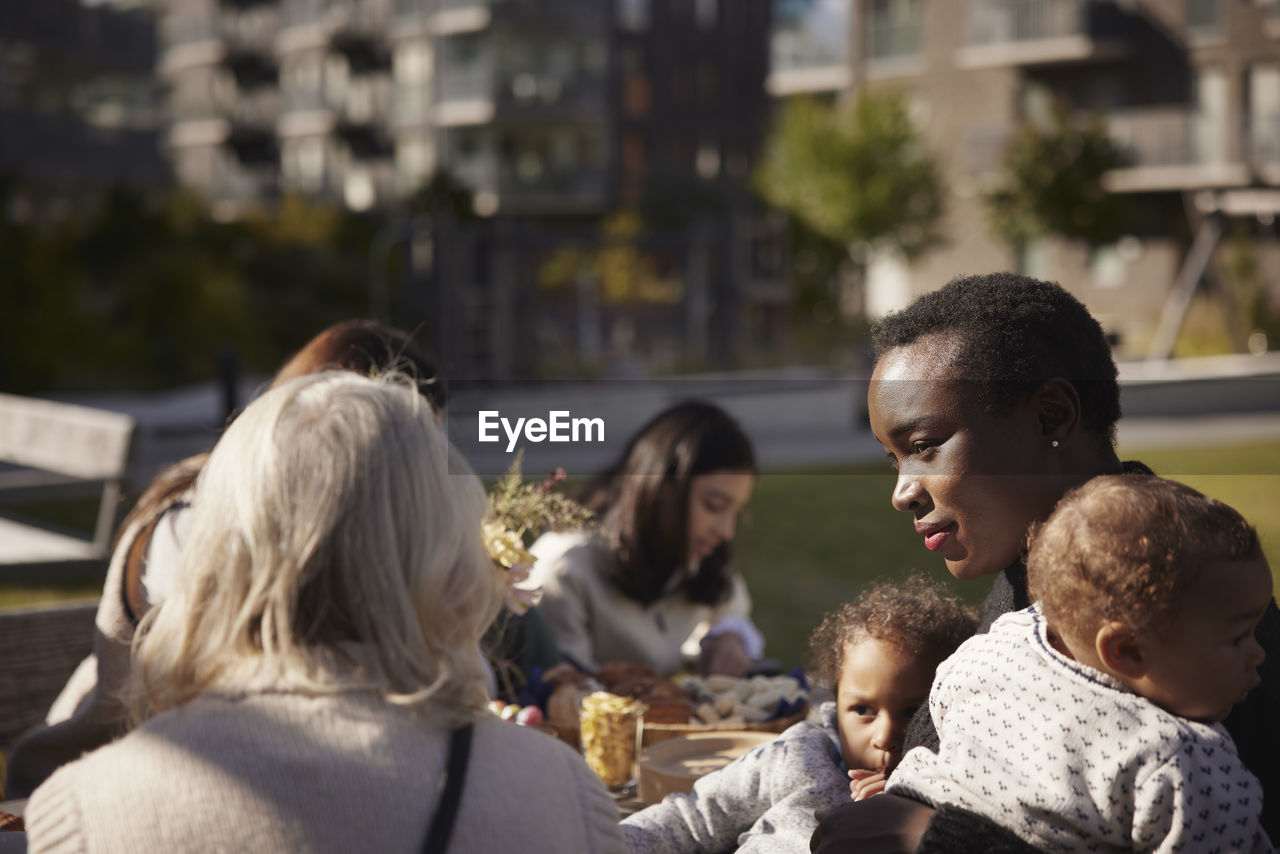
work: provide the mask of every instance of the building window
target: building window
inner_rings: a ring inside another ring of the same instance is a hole
[[[1255,163],[1280,165],[1280,65],[1270,64],[1251,65],[1248,78],[1249,122],[1252,151]]]
[[[873,0],[869,8],[870,18],[867,33],[867,46],[868,56],[872,61],[891,59],[913,58],[919,55],[921,46],[922,0]]]
[[[698,147],[695,160],[695,167],[698,174],[703,180],[710,180],[716,178],[720,172],[721,160],[719,148],[715,144],[705,143]]]
[[[714,99],[718,93],[718,73],[716,68],[709,63],[699,63],[696,72],[696,83],[699,97],[704,100]]]
[[[1186,14],[1188,30],[1193,37],[1215,37],[1222,35],[1223,23],[1223,10],[1220,0],[1187,0]]]
[[[427,179],[432,170],[433,151],[430,142],[424,137],[410,137],[398,141],[395,153],[397,180],[401,191],[406,194],[412,193]]]
[[[641,31],[648,29],[650,17],[649,0],[617,0],[617,17],[618,25],[622,30]]]
[[[376,200],[376,191],[373,178],[367,167],[351,168],[346,174],[343,186],[344,201],[349,209],[356,211],[365,211],[372,207]]]
[[[645,168],[646,158],[645,151],[646,147],[644,139],[639,133],[629,132],[624,135],[621,150],[622,167],[624,172],[634,174],[642,173]]]
[[[776,72],[801,69],[835,67],[844,68],[848,63],[848,38],[850,31],[850,0],[774,0],[772,30],[770,39],[771,71]]]
[[[648,113],[650,105],[650,95],[648,79],[640,74],[630,73],[624,77],[623,93],[624,109],[627,116],[632,117],[643,117]]]
[[[320,138],[311,137],[293,140],[286,140],[282,147],[282,170],[285,183],[289,186],[305,192],[316,192],[323,188],[325,168],[324,143]]]
[[[414,42],[402,46],[395,54],[393,64],[393,73],[397,85],[412,87],[429,82],[431,74],[431,46],[425,42]]]
[[[695,17],[700,29],[711,30],[716,29],[718,17],[718,0],[695,0]]]

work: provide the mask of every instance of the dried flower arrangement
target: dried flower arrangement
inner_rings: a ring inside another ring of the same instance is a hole
[[[566,477],[564,469],[558,469],[540,483],[525,482],[521,474],[522,452],[518,452],[507,472],[488,494],[489,512],[483,526],[484,543],[488,554],[506,573],[506,605],[513,614],[523,614],[539,600],[540,588],[527,583],[535,558],[526,548],[540,535],[548,531],[588,528],[594,523],[594,515],[572,499],[552,489]]]

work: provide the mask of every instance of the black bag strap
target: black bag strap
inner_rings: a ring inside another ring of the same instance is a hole
[[[469,761],[474,725],[468,724],[453,731],[450,740],[442,792],[437,810],[431,820],[423,846],[425,854],[444,854],[448,847],[456,818]]]

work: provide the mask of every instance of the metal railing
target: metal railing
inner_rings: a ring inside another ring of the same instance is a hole
[[[482,99],[487,100],[493,98],[496,76],[496,70],[490,61],[478,60],[463,66],[446,66],[442,71],[439,78],[440,101],[450,101]]]
[[[436,7],[437,11],[447,11],[460,9],[479,8],[486,8],[491,5],[491,0],[437,0]]]
[[[1218,116],[1206,115],[1189,108],[1153,108],[1120,112],[1109,117],[1108,124],[1110,136],[1127,158],[1129,167],[1218,165],[1242,162],[1244,152],[1240,143],[1243,137],[1231,123]]]
[[[921,44],[921,25],[920,21],[900,22],[878,21],[874,21],[868,31],[867,40],[868,57],[872,60],[879,60],[914,57],[919,55]]]
[[[800,28],[790,29],[776,29],[771,36],[770,50],[771,72],[781,72],[814,68],[843,67],[848,66],[849,56],[847,23],[841,32],[817,34]]]
[[[286,88],[281,91],[283,110],[287,112],[300,112],[326,109],[328,105],[321,88],[317,86],[302,88]]]
[[[1255,117],[1250,125],[1248,134],[1251,157],[1254,164],[1280,168],[1280,112],[1266,116]]]
[[[972,46],[983,46],[1041,40],[1073,36],[1088,35],[1090,0],[975,0],[969,8],[967,43]]]

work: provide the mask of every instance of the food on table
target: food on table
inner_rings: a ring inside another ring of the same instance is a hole
[[[809,694],[807,686],[793,676],[759,676],[741,678],[717,675],[702,677],[688,675],[665,679],[647,665],[630,662],[616,662],[604,665],[594,676],[582,673],[566,663],[551,669],[543,676],[543,681],[553,685],[545,704],[545,721],[564,732],[577,729],[583,699],[593,692],[601,690],[638,701],[646,706],[645,721],[647,726],[701,726],[728,729],[789,717],[805,710]]]
[[[524,726],[536,726],[542,723],[543,719],[543,715],[541,709],[535,705],[530,705],[521,708],[515,718],[517,724]]]
[[[554,726],[569,729],[577,729],[582,700],[592,692],[602,690],[604,686],[593,677],[580,671],[568,664],[560,664],[548,670],[543,676],[543,681],[555,686],[546,702],[546,720]]]
[[[708,677],[686,676],[678,684],[694,699],[694,722],[724,728],[762,722],[773,718],[783,709],[801,710],[808,700],[808,689],[793,676],[757,676],[746,678],[713,675]]]
[[[508,703],[495,699],[488,703],[489,711],[504,721],[510,721],[522,726],[528,726],[535,727],[543,723],[543,717],[542,710],[536,705],[523,706],[513,703]]]
[[[598,690],[583,699],[580,720],[582,750],[586,762],[607,786],[616,787],[624,786],[632,779],[638,746],[640,727],[645,710],[644,704],[628,698]]]
[[[647,723],[684,724],[689,722],[694,710],[692,699],[681,687],[662,677],[652,668],[647,665],[629,662],[616,662],[603,666],[595,676],[610,693],[636,699],[647,707],[646,718]]]

